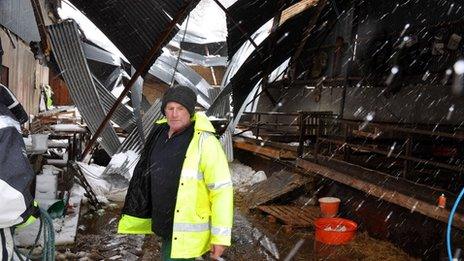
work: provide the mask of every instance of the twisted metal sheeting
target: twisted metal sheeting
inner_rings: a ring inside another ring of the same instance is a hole
[[[140,67],[146,55],[157,40],[163,33],[166,27],[175,15],[185,4],[190,3],[188,9],[178,22],[180,25],[191,10],[198,4],[199,0],[139,0],[135,1],[121,0],[71,0],[70,2],[86,15],[115,45],[124,55],[130,62],[134,68]],[[175,28],[170,34],[163,45],[167,44],[174,36],[177,32],[179,28]]]
[[[112,181],[119,178],[115,178],[115,173],[123,177],[126,177],[127,180],[122,180],[123,185],[127,187],[127,181],[130,176],[129,171],[131,167],[138,162],[138,158],[134,161],[128,159],[120,165],[115,166],[111,164],[107,166],[102,174],[103,177],[107,177]],[[154,125],[155,121],[163,117],[161,110],[161,100],[157,99],[147,112],[144,115],[142,120],[143,128],[143,132],[146,140],[148,136]],[[118,150],[116,154],[120,153],[124,153],[131,150],[139,154],[143,147],[142,141],[139,136],[140,132],[138,129],[137,124],[136,127],[129,135]]]
[[[215,108],[214,113],[210,114],[218,117],[222,117],[226,116],[226,114],[230,112],[230,107],[229,100],[227,99],[223,99],[216,101],[215,100],[219,95],[221,91],[221,89],[219,88],[213,88],[209,90],[209,93],[211,100],[217,102],[217,106]]]
[[[163,116],[161,110],[161,100],[157,99],[147,112],[144,115],[142,120],[143,126],[143,132],[146,139],[154,125],[154,121],[161,119]],[[137,129],[134,129],[124,141],[120,148],[118,149],[117,153],[125,152],[129,150],[132,150],[136,152],[140,152],[143,146],[139,137],[138,138],[139,132]]]
[[[77,107],[92,133],[95,133],[100,124],[105,117],[105,111],[100,99],[100,97],[92,79],[91,73],[86,60],[79,34],[77,24],[73,21],[68,21],[58,24],[49,26],[49,30],[52,44],[53,53],[68,87],[72,99],[75,103]],[[98,141],[109,155],[113,155],[119,147],[120,143],[115,131],[109,124],[103,132]]]
[[[228,161],[231,162],[233,161],[233,151],[232,134],[234,130],[235,126],[233,126],[229,124],[227,129],[226,130],[221,136],[219,140],[222,145]],[[223,100],[219,106],[218,104],[217,111],[218,112],[216,115],[224,116],[228,114],[230,110],[230,106],[227,100]],[[212,100],[213,100],[218,96],[222,89],[218,88],[213,88],[208,91]]]
[[[193,90],[197,93],[197,102],[205,108],[209,108],[211,102],[208,91],[212,88],[200,75],[184,63],[181,61],[177,62],[177,58],[166,52],[160,56],[152,66],[149,71],[150,74],[156,77],[166,83],[170,84],[174,73],[174,77],[178,83],[187,86]]]
[[[221,136],[219,140],[220,140],[221,145],[222,145],[227,158],[228,162],[232,162],[234,158],[233,149],[233,144],[232,137],[233,129],[228,128]]]
[[[133,112],[124,105],[120,104],[116,110],[113,116],[112,121],[128,132],[131,132],[135,127],[135,121]],[[102,104],[104,108],[105,112],[108,112],[116,101],[116,97],[106,89],[100,81],[93,76],[94,83]]]

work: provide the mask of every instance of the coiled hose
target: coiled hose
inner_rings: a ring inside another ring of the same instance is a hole
[[[448,220],[446,234],[446,240],[447,252],[449,260],[453,260],[452,251],[451,232],[452,224],[455,213],[458,206],[464,194],[464,187],[459,194],[451,210]]]
[[[53,223],[52,219],[48,213],[48,212],[40,208],[40,222],[39,231],[36,237],[34,244],[30,250],[27,255],[23,255],[17,248],[15,245],[14,249],[16,254],[20,261],[27,261],[33,259],[40,259],[44,261],[50,261],[55,260],[55,235]],[[43,247],[42,254],[34,256],[32,252],[37,245],[41,234],[43,234]]]

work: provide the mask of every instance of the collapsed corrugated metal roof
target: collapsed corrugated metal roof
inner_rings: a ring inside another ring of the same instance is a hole
[[[288,20],[259,45],[257,50],[255,50],[245,62],[226,86],[207,112],[210,115],[218,115],[220,112],[216,110],[232,91],[233,97],[233,106],[234,116],[239,111],[246,98],[258,81],[262,79],[264,70],[268,68],[274,69],[291,56],[299,45],[303,37],[309,19],[316,14],[315,8],[311,8]],[[273,45],[269,41],[276,41],[274,48],[268,48]]]
[[[115,66],[121,66],[122,61],[120,57],[105,50],[94,45],[87,43],[83,43],[84,52],[86,56],[86,58],[95,61]]]
[[[221,85],[223,86],[227,86],[233,77],[243,64],[248,58],[255,50],[254,45],[249,41],[245,42],[231,58],[222,82]],[[252,35],[251,34],[251,39],[253,39],[254,43],[258,45],[262,43],[269,35],[271,31],[272,27],[272,20],[267,22]]]
[[[133,112],[123,104],[120,104],[116,110],[111,120],[120,126],[127,131],[130,132],[135,128],[135,120]],[[109,111],[113,105],[116,101],[116,97],[109,91],[107,89],[94,75],[93,80],[101,102],[105,110],[105,111]]]
[[[40,42],[40,38],[36,21],[34,13],[31,5],[31,1],[27,0],[0,0],[0,24],[7,28],[13,32],[28,43],[32,41]]]
[[[181,42],[186,42],[198,44],[204,44],[220,42],[225,42],[227,35],[227,28],[225,15],[221,8],[212,0],[201,0],[197,6],[192,11],[189,15],[189,18],[182,24],[178,34],[173,38],[172,42],[180,43]],[[227,7],[232,5],[237,0],[220,0],[221,4]]]
[[[154,126],[153,122],[163,117],[161,110],[162,101],[158,98],[149,109],[145,113],[142,118],[142,124],[143,132],[138,129],[140,125],[137,125],[136,129],[134,129],[124,141],[118,150],[117,154],[126,152],[130,150],[138,154],[142,150],[143,146],[143,140],[147,138]],[[134,164],[139,160],[137,159],[132,162],[128,160],[124,163],[120,165],[116,163],[116,167],[111,164],[107,166],[102,174],[102,177],[111,176],[112,179],[114,179],[116,174],[126,177],[132,167],[132,164]],[[144,139],[140,138],[141,133],[143,133]],[[127,180],[123,180],[123,184],[127,184]]]
[[[84,119],[92,133],[95,133],[106,114],[93,81],[83,50],[77,24],[72,21],[67,21],[60,24],[52,25],[48,27],[52,44],[53,52],[64,78],[68,86],[69,91],[73,100],[76,104]],[[109,155],[113,155],[119,147],[120,143],[115,131],[111,126],[107,126],[103,131],[100,143],[105,150]]]
[[[242,33],[235,23],[239,23],[241,28],[243,28],[250,36],[264,24],[275,16],[281,11],[290,6],[300,1],[298,0],[263,1],[240,0],[228,8],[228,12],[234,21],[228,16],[227,19],[228,35],[227,40],[229,54],[234,55],[243,43],[249,39]]]
[[[206,67],[219,66],[227,66],[227,57],[219,56],[208,56],[202,55],[197,53],[184,50],[183,49],[180,55],[180,58],[185,61],[196,64]]]
[[[162,103],[160,99],[157,99],[145,114],[143,115],[142,119],[144,138],[146,139],[154,125],[153,122],[162,118],[163,116],[161,111],[161,107]],[[140,133],[138,129],[134,129],[128,136],[118,150],[117,153],[124,152],[129,151],[127,150],[132,150],[138,153],[142,148],[143,144],[140,138]]]
[[[167,25],[182,7],[190,2],[190,4],[186,12],[179,22],[183,21],[188,13],[198,4],[199,0],[142,0],[136,1],[114,0],[70,0],[79,9],[112,41],[131,63],[135,68],[139,67],[147,54],[157,40],[163,33]],[[175,28],[170,34],[164,45],[178,32]]]
[[[156,61],[150,69],[149,73],[163,81],[168,84],[170,84],[174,73],[174,78],[177,82],[181,84],[189,87],[193,89],[197,94],[198,99],[198,103],[205,108],[209,108],[211,101],[209,97],[209,91],[212,87],[196,72],[188,66],[183,63],[182,61],[178,61],[177,57],[172,56],[169,52],[164,52]]]

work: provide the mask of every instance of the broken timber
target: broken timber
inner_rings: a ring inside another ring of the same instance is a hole
[[[309,161],[298,158],[296,161],[297,166],[302,168],[308,171],[338,182],[362,191],[368,194],[392,203],[422,214],[424,215],[441,221],[447,223],[450,212],[446,209],[439,208],[435,205],[421,199],[415,198],[395,190],[387,189],[380,185],[374,184],[338,171]],[[464,229],[464,218],[462,214],[456,213],[454,217],[453,226],[454,226],[460,229]]]
[[[297,156],[297,152],[281,148],[279,148],[267,146],[265,141],[261,141],[265,144],[262,146],[250,143],[245,139],[239,138],[235,138],[234,141],[234,147],[240,149],[272,158],[279,159],[295,159]]]
[[[314,220],[320,217],[319,207],[312,207],[314,206],[306,207],[291,206],[279,205],[268,205],[264,206],[259,206],[256,208],[266,213],[271,215],[281,221],[285,224],[294,227],[311,227]]]
[[[264,204],[274,199],[292,191],[300,187],[309,182],[311,182],[309,178],[296,173],[293,173],[283,170],[275,173],[265,181],[255,184],[250,191],[250,208],[254,208],[259,205]]]

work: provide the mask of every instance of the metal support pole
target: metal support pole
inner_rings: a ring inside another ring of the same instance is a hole
[[[185,3],[180,9],[166,28],[158,40],[153,46],[150,50],[144,61],[140,67],[136,71],[132,76],[129,82],[120,95],[95,133],[87,146],[84,151],[82,155],[81,159],[84,159],[91,149],[93,145],[99,136],[110,120],[112,116],[119,104],[120,104],[127,93],[142,74],[147,71],[153,62],[153,60],[161,48],[163,44],[170,34],[172,30],[176,27],[177,23],[185,13],[193,0],[192,0]]]

